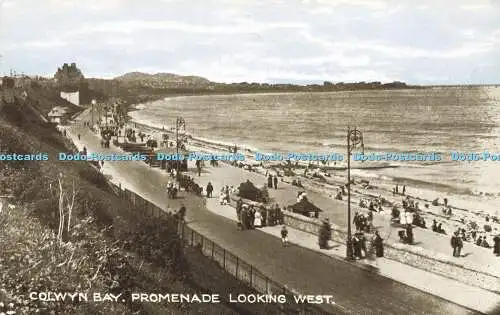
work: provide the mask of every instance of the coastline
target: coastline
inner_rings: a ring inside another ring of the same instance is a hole
[[[485,221],[486,216],[498,216],[498,210],[494,200],[481,202],[479,205],[477,200],[468,200],[462,196],[449,194],[429,189],[407,185],[410,197],[420,203],[420,209],[426,220],[429,229],[433,219],[443,223],[448,235],[457,228],[464,227],[470,222],[475,222],[481,227],[485,224],[489,224],[492,228],[492,233],[485,233],[490,240],[494,231],[498,234],[499,224]],[[304,188],[315,190],[325,196],[333,198],[338,190],[347,181],[344,166],[326,170],[329,167],[316,166],[301,160],[294,170],[295,175],[286,177],[281,176],[283,181],[290,182],[294,179],[299,179],[308,186]],[[356,185],[352,192],[352,202],[356,207],[361,199],[369,200],[380,196],[393,205],[401,205],[401,195],[393,195],[392,190],[396,183],[385,181],[379,178],[363,177],[363,170],[354,168],[352,178],[359,183],[362,180],[370,180],[368,189]],[[236,144],[214,139],[209,139],[186,133],[188,139],[187,150],[203,153],[228,152],[228,147]],[[277,170],[282,170],[285,163],[279,161],[273,162],[264,162],[262,167],[258,167],[261,163],[254,160],[255,152],[259,152],[258,149],[238,144],[239,153],[243,153],[247,159],[243,162],[245,168],[251,167],[255,171],[262,174],[269,172],[273,173]],[[166,126],[162,129],[157,126],[135,121],[129,115],[129,122],[128,127],[136,128],[147,134],[152,138],[161,141],[161,133],[176,134],[171,126]],[[432,200],[439,197],[441,202],[444,198],[448,198],[454,215],[450,218],[441,213],[442,205],[432,206]],[[331,173],[323,180],[301,174],[308,164],[310,168],[310,174],[320,174]],[[139,106],[144,106],[157,100],[134,104],[129,107],[130,111],[140,110]],[[162,98],[189,97],[189,95],[172,95]],[[390,208],[384,206],[385,213],[390,212]],[[424,204],[428,204],[429,208],[423,208]],[[395,167],[390,165],[382,167]],[[465,224],[460,221],[464,220]],[[363,211],[367,209],[359,209]]]

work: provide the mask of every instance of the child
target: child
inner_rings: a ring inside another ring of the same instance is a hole
[[[287,231],[286,226],[283,226],[281,232],[282,242],[283,246],[287,246],[288,244],[288,229]]]

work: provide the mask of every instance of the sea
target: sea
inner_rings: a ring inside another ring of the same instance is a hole
[[[196,137],[267,153],[281,152],[316,153],[324,154],[337,153],[346,155],[346,137],[348,125],[362,132],[365,154],[390,152],[441,153],[443,158],[440,162],[396,161],[390,163],[393,167],[373,169],[360,169],[352,171],[355,176],[378,179],[393,183],[469,196],[479,201],[483,198],[500,201],[500,159],[496,161],[451,161],[450,152],[477,153],[489,152],[493,155],[500,155],[500,87],[435,87],[424,89],[297,93],[211,95],[174,97],[146,104],[140,104],[129,114],[134,121],[157,128],[169,128],[173,126],[177,117],[183,117],[186,123],[186,130]],[[359,147],[352,152],[360,152]]]

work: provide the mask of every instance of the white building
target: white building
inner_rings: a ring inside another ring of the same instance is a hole
[[[60,97],[77,106],[81,105],[80,104],[80,98],[79,91],[73,92],[65,92],[61,91],[60,93]]]

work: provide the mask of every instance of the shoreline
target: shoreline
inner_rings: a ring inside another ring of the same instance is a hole
[[[153,190],[158,190],[157,185],[163,182],[168,176],[165,172],[157,168],[151,168],[144,164],[142,167],[135,167],[140,168],[146,170],[146,174],[152,174],[150,175],[156,174],[150,177],[148,183],[148,187]],[[229,232],[231,233],[221,239],[230,240],[229,242],[232,243],[231,237],[230,235],[241,237],[240,236],[244,234],[238,233],[234,234],[234,232]],[[211,230],[217,231],[217,226],[213,226],[210,228],[212,229],[208,228],[204,231],[208,232]],[[222,168],[228,168],[228,171],[230,171],[229,168],[234,168],[226,164],[222,164]],[[131,178],[138,174],[136,171],[129,172]],[[244,244],[248,242],[247,236],[243,236],[242,243]],[[98,144],[94,144],[94,149],[98,150]],[[311,244],[315,244],[315,239],[313,236]],[[229,229],[232,231],[234,228],[232,224],[231,224]],[[317,261],[316,255],[311,262]],[[237,243],[234,248],[241,248]],[[218,169],[219,173],[224,172],[222,169]],[[217,199],[209,199],[213,201],[217,203]],[[270,257],[274,257],[274,252],[270,254]],[[287,250],[285,255],[289,255],[289,250]],[[164,196],[160,191],[158,195]],[[235,172],[243,174],[241,171],[237,171]],[[210,212],[208,211],[202,211],[200,213]],[[260,232],[258,235],[256,232],[255,236],[260,236]],[[263,265],[269,265],[265,261]],[[145,199],[149,193],[144,195]],[[261,258],[259,258],[258,261],[262,262]],[[133,162],[134,165],[140,163]],[[226,179],[222,179],[223,183]],[[181,204],[184,201],[180,200]],[[98,143],[96,139],[94,142]],[[139,190],[143,189],[142,186]],[[114,167],[114,165],[113,165],[109,167]],[[255,181],[259,183],[259,180]],[[259,245],[259,242],[255,243]],[[311,277],[317,279],[317,277]],[[252,176],[255,177],[260,177],[258,176]],[[281,246],[278,244],[279,248]],[[160,174],[162,175],[155,175]],[[221,221],[225,222],[224,220]],[[94,136],[91,137],[94,138]],[[161,180],[158,179],[161,178]],[[187,212],[190,213],[190,211]],[[327,260],[330,261],[330,259]],[[278,263],[279,266],[279,260]],[[106,170],[106,165],[105,168]],[[203,174],[202,177],[203,179]],[[293,249],[295,248],[290,248]],[[340,264],[343,265],[345,264]]]
[[[462,196],[450,194],[420,187],[408,186],[410,192],[408,196],[420,203],[429,204],[427,209],[420,205],[420,211],[426,219],[427,227],[430,228],[433,219],[442,223],[449,236],[454,229],[466,227],[469,222],[475,222],[481,229],[486,223],[492,227],[492,233],[479,232],[480,235],[486,235],[490,240],[494,233],[498,233],[500,224],[485,220],[486,216],[498,218],[498,211],[493,199],[488,206],[488,201],[481,202],[473,200],[468,200]],[[311,173],[322,173],[325,168],[324,165],[315,165],[306,161],[299,161],[298,166],[293,168],[294,176],[281,177],[283,181],[290,182],[294,179],[299,179],[308,186],[303,188],[313,190],[333,199],[340,186],[347,182],[345,170],[341,168],[326,170],[331,176],[325,178],[327,182],[322,182],[317,178],[301,175],[301,171],[309,165]],[[361,199],[369,200],[380,196],[391,204],[396,205],[400,208],[402,195],[393,195],[391,190],[398,182],[386,182],[378,178],[368,178],[371,189],[366,189],[356,185],[352,191],[352,204],[357,207]],[[203,153],[228,153],[228,147],[234,145],[224,141],[201,138],[186,132],[188,139],[187,150]],[[255,148],[250,148],[239,145],[239,153],[243,153],[246,159],[242,164],[248,167],[256,168],[255,171],[263,175],[268,172],[274,174],[278,170],[282,173],[285,166],[284,161],[264,162],[262,167],[258,167],[261,163],[254,160]],[[156,126],[134,121],[129,115],[128,126],[140,130],[149,135],[151,139],[161,140],[161,133],[175,134],[167,125],[164,130]],[[448,198],[453,212],[452,218],[441,213],[442,202],[443,198]],[[361,179],[366,180],[363,176],[352,174],[352,178],[359,183]],[[432,202],[438,196],[440,200],[440,205],[432,207]],[[391,210],[386,205],[385,213]],[[133,105],[135,108],[144,103]],[[356,167],[351,170],[356,174]],[[362,212],[368,208],[361,208]],[[465,223],[461,222],[462,218]]]
[[[375,178],[386,180],[394,184],[405,185],[423,189],[430,188],[444,198],[447,194],[451,200],[456,196],[483,203],[488,203],[494,200],[500,205],[500,192],[497,185],[497,179],[491,182],[482,179],[483,167],[494,172],[496,166],[491,163],[469,165],[465,162],[454,162],[449,159],[450,152],[453,148],[442,150],[438,147],[426,146],[419,150],[407,145],[390,145],[377,141],[372,141],[364,147],[368,154],[384,152],[419,154],[438,153],[444,158],[439,161],[409,161],[405,160],[389,161],[353,161],[350,169],[360,169],[352,174],[369,180]],[[194,119],[188,109],[187,117],[191,126],[186,134],[209,145],[215,144],[218,150],[222,147],[236,144],[240,144],[244,151],[263,153],[281,153],[286,155],[290,152],[297,152],[317,154],[335,154],[344,157],[342,162],[337,161],[336,165],[330,161],[330,167],[320,163],[320,168],[341,171],[346,169],[345,156],[345,135],[337,129],[331,139],[323,134],[317,138],[301,137],[290,139],[288,133],[282,138],[286,143],[273,140],[268,143],[264,138],[245,133],[240,134],[235,126],[231,127],[235,132],[218,131],[209,123],[198,126],[197,122],[199,114],[194,113]],[[153,132],[161,130],[163,126],[168,133],[175,122],[175,116],[183,115],[182,108],[177,104],[198,104],[196,108],[203,109],[204,99],[194,99],[190,101],[191,96],[179,96],[175,95],[167,100],[135,105],[129,114],[134,122],[142,124]],[[470,181],[468,175],[464,173],[463,166],[470,167]],[[230,104],[234,98],[222,98],[221,102]],[[174,116],[163,113],[162,108],[175,112]],[[217,104],[217,99],[207,99],[208,104]],[[246,102],[253,103],[251,97],[241,100]],[[284,95],[296,93],[276,93]],[[228,124],[223,124],[225,129]],[[388,169],[394,167],[394,171]]]

